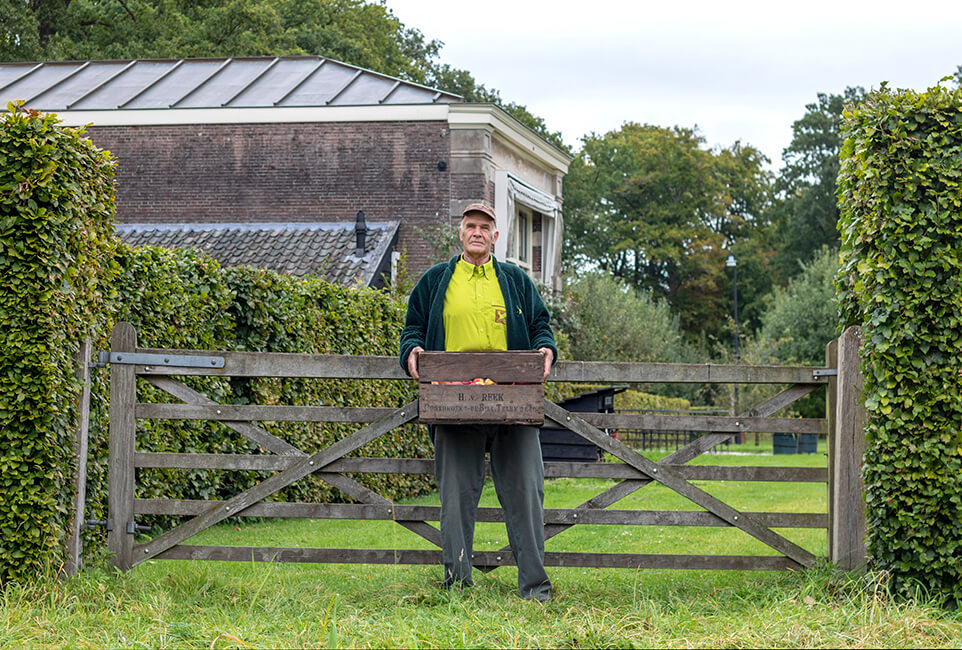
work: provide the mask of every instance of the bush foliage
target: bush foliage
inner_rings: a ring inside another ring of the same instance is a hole
[[[866,489],[869,552],[875,567],[890,571],[899,590],[911,593],[918,584],[926,591],[962,601],[962,360],[962,91],[937,87],[921,93],[881,87],[856,108],[847,110],[839,187],[842,243],[838,290],[845,320],[863,327],[864,344],[865,404],[870,414],[864,470]]]
[[[608,274],[599,272],[583,275],[566,287],[566,303],[559,317],[559,327],[569,336],[571,356],[577,360],[657,362],[681,361],[687,354],[677,318],[672,316],[666,302],[654,300],[648,292],[643,292]]]
[[[97,149],[76,130],[60,128],[56,117],[11,107],[0,123],[0,329],[0,468],[0,582],[34,576],[43,566],[59,566],[70,515],[76,469],[74,456],[77,385],[72,354],[86,335],[102,350],[107,349],[110,328],[117,321],[133,323],[141,347],[316,353],[394,355],[404,316],[404,303],[391,293],[336,286],[317,279],[298,279],[255,268],[222,268],[215,260],[194,251],[125,247],[113,237],[113,159]],[[305,405],[401,406],[415,397],[410,382],[190,377],[184,382],[218,402]],[[141,420],[138,425],[137,448],[143,451],[230,453],[262,453],[256,445],[217,422]],[[252,486],[261,477],[251,472],[138,469],[137,498],[220,499]],[[101,370],[93,375],[86,518],[106,519],[109,375]],[[305,451],[317,451],[361,425],[308,423],[264,423],[265,428]],[[431,456],[426,430],[408,424],[359,449],[359,455],[421,457]],[[431,477],[367,475],[360,482],[390,498],[412,496],[430,489]],[[342,498],[326,484],[313,477],[302,479],[273,498],[321,502]],[[138,385],[139,401],[175,401],[143,380]],[[103,532],[87,533],[88,548],[98,549]],[[147,523],[173,523],[156,517]]]
[[[0,324],[0,467],[0,582],[30,576],[60,554],[69,517],[73,483],[72,458],[76,398],[79,386],[74,376],[73,356],[78,340],[104,316],[97,311],[105,298],[103,281],[112,275],[113,159],[106,153],[98,150],[77,130],[61,128],[54,116],[37,114],[12,103],[0,118]]]

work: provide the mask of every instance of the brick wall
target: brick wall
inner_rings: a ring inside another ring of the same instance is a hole
[[[438,161],[450,162],[450,134],[446,122],[384,122],[376,123],[337,123],[135,126],[90,127],[88,133],[92,140],[118,157],[117,219],[125,223],[353,221],[356,211],[363,208],[369,221],[401,220],[398,250],[406,249],[411,270],[416,273],[424,269],[430,256],[428,244],[415,228],[445,219],[449,210],[451,186],[450,172],[438,170]]]

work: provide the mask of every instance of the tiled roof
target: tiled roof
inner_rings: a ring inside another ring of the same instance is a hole
[[[343,285],[362,284],[368,286],[379,286],[380,274],[389,269],[390,253],[398,231],[398,221],[368,222],[364,256],[356,256],[355,222],[328,223],[204,224],[117,224],[117,233],[122,241],[133,246],[147,245],[173,249],[194,248],[206,252],[225,266],[251,265],[297,276],[315,276]]]
[[[31,108],[50,111],[131,109],[344,106],[398,104],[427,104],[461,102],[461,97],[347,64],[316,56],[291,56],[161,60],[133,60],[14,63],[0,63],[0,109],[10,101],[23,100]]]

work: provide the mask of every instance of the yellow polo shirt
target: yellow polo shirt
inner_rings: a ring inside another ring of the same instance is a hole
[[[443,322],[445,334],[445,351],[455,351],[507,350],[506,310],[502,293],[496,275],[492,259],[479,267],[459,259],[453,273],[445,295],[443,311]]]

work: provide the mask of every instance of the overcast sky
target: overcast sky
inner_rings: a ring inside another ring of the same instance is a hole
[[[841,93],[847,85],[875,88],[884,80],[894,87],[924,90],[962,66],[962,0],[902,2],[850,0],[791,2],[742,0],[716,1],[667,0],[635,2],[620,0],[385,0],[404,25],[422,30],[426,38],[444,41],[441,61],[470,71],[481,84],[499,90],[504,100],[524,104],[577,149],[584,134],[612,131],[627,121],[698,128],[709,146],[729,146],[737,140],[759,147],[772,161],[773,168],[781,167],[781,151],[791,141],[791,126],[820,92]]]

